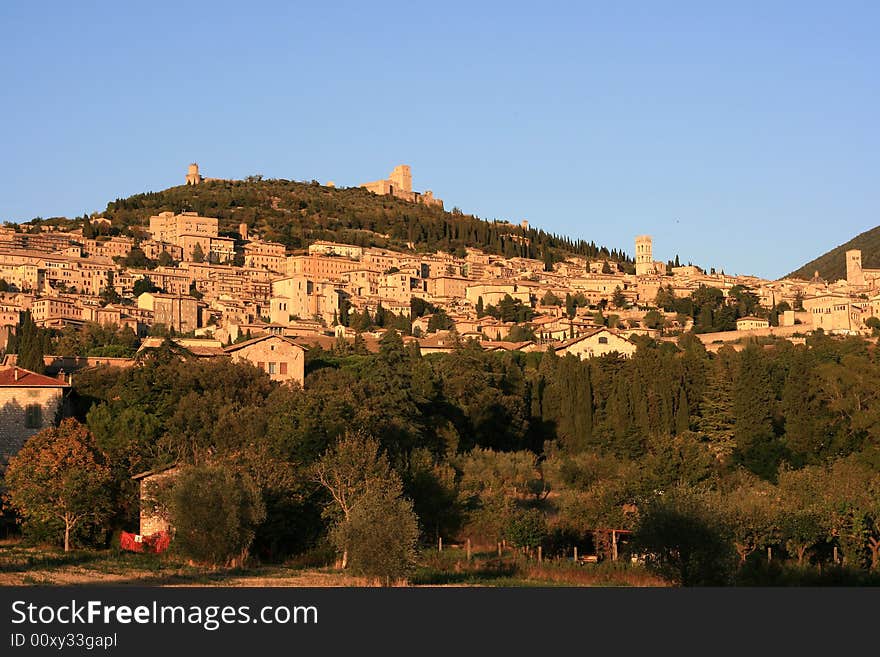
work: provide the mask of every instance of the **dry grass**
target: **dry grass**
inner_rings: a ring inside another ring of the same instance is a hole
[[[571,565],[549,565],[535,564],[524,568],[524,576],[530,580],[550,582],[562,585],[573,586],[600,587],[669,587],[669,583],[641,567],[633,567],[623,564],[605,563],[601,564],[588,564],[579,566]]]
[[[85,585],[282,587],[360,587],[379,586],[379,582],[346,574],[330,567],[317,567],[313,558],[308,564],[299,561],[281,565],[258,565],[239,569],[210,568],[193,565],[170,554],[156,555],[128,553],[115,550],[63,552],[53,548],[27,546],[9,541],[0,543],[0,586],[25,585]],[[439,553],[427,549],[421,556],[419,567],[409,583],[399,581],[396,586],[621,586],[644,587],[669,585],[639,566],[622,563],[575,565],[568,562],[546,562],[541,564],[510,553],[501,558],[495,553],[474,553],[472,561],[467,561],[464,550],[452,548]]]

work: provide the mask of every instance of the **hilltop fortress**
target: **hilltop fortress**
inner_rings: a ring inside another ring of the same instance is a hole
[[[387,179],[360,184],[360,187],[379,195],[391,195],[406,201],[443,208],[443,200],[434,197],[431,190],[427,190],[423,193],[414,192],[412,188],[412,174],[410,165],[397,165]]]

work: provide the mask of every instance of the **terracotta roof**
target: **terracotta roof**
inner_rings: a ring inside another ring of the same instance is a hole
[[[287,336],[282,336],[271,334],[257,337],[243,342],[237,343],[227,346],[220,350],[220,353],[230,353],[268,339],[276,338],[284,341],[293,346],[304,349],[302,345]]]
[[[525,341],[514,342],[506,341],[483,341],[480,345],[486,350],[493,350],[516,351],[520,350],[530,345],[536,344],[532,341],[529,340]]]
[[[316,335],[308,336],[296,336],[288,339],[299,345],[308,349],[317,346],[328,351],[334,348],[337,342],[336,336]],[[372,353],[379,353],[379,341],[374,337],[361,334],[367,350]],[[354,338],[345,338],[350,345],[354,345]]]
[[[4,370],[0,370],[0,387],[69,387],[69,384],[61,380],[40,374],[35,373],[16,366],[14,366]]]
[[[136,474],[131,477],[132,480],[138,480],[142,479],[171,470],[178,467],[178,463],[173,463],[162,466],[143,472]]]
[[[616,336],[625,341],[629,341],[629,339],[605,327],[600,327],[579,336],[565,341],[558,344],[558,345],[553,348],[558,351],[566,348],[581,341],[604,331]]]

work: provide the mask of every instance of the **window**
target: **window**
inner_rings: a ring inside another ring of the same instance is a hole
[[[282,375],[286,375],[287,373],[287,363],[282,361],[279,365],[280,373]]]
[[[276,368],[277,364],[274,362],[269,362],[268,365],[268,372],[271,376],[272,375],[276,374]]]
[[[598,343],[601,344],[608,344],[608,338],[604,336],[602,336],[598,338]]]
[[[43,423],[42,420],[42,407],[38,404],[30,404],[25,409],[25,427],[30,428],[42,428]]]

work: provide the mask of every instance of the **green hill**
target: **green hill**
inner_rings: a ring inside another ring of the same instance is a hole
[[[845,252],[854,249],[859,249],[862,253],[862,264],[864,268],[880,268],[880,225],[860,234],[849,241],[835,248],[807,263],[787,276],[805,279],[811,279],[817,270],[821,278],[832,281],[846,278]]]
[[[239,224],[244,223],[266,240],[281,242],[293,249],[304,248],[316,240],[328,240],[370,246],[403,249],[411,242],[418,251],[431,252],[441,249],[462,254],[464,247],[471,246],[508,257],[530,257],[553,263],[571,254],[589,257],[603,257],[620,262],[629,270],[633,262],[624,252],[553,234],[500,221],[485,221],[454,208],[452,212],[407,202],[388,196],[378,196],[360,188],[337,188],[311,183],[253,177],[242,181],[211,181],[195,186],[176,186],[163,191],[140,194],[110,202],[104,214],[119,230],[146,224],[149,217],[162,211],[192,211],[219,218],[221,233],[237,236]]]

